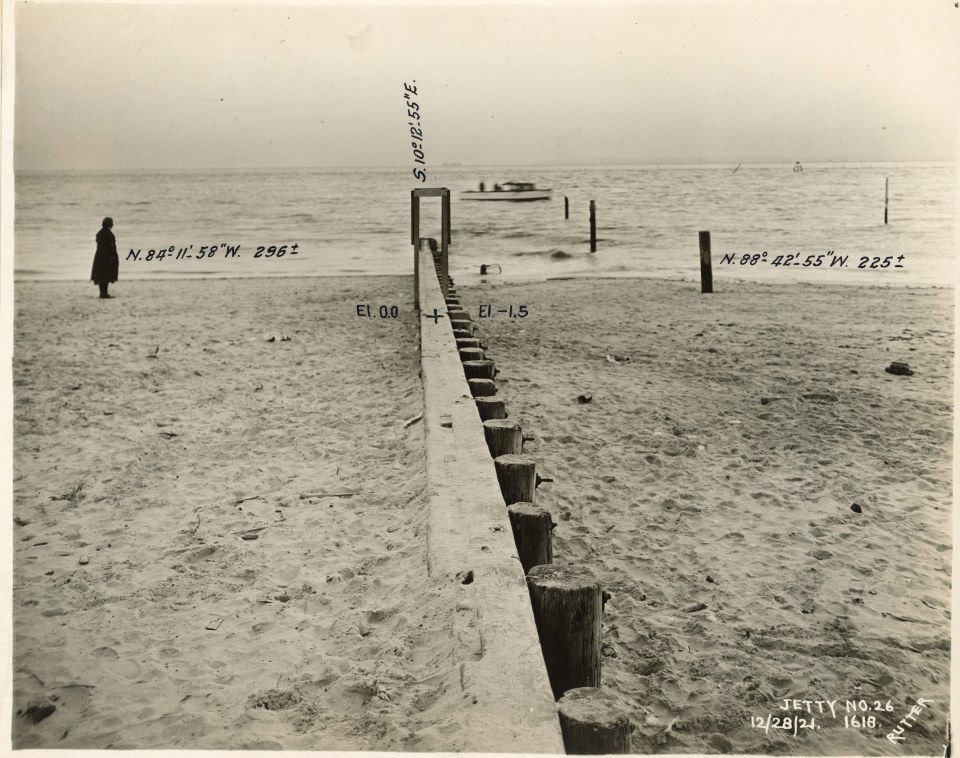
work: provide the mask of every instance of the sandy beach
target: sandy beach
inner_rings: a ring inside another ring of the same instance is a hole
[[[457,743],[434,728],[456,732],[457,717],[443,697],[457,668],[448,589],[430,583],[425,571],[423,425],[403,423],[423,410],[410,278],[120,282],[113,301],[99,301],[94,287],[69,282],[16,285],[14,645],[15,748],[432,749]],[[357,303],[398,305],[398,320],[357,317]],[[51,705],[57,710],[36,724],[25,711]]]
[[[553,482],[541,485],[537,498],[556,520],[554,561],[589,565],[612,595],[604,616],[603,683],[634,713],[634,752],[752,752],[774,754],[941,754],[949,700],[953,291],[719,283],[714,295],[700,295],[698,283],[648,280],[594,280],[502,285],[494,282],[458,290],[474,317],[485,303],[495,315],[480,320],[480,334],[499,369],[497,393],[533,440],[524,447]],[[929,702],[899,745],[884,738],[891,728],[855,727],[847,716],[875,716],[877,724],[894,725],[921,699]],[[802,716],[815,727],[786,730],[751,725],[766,717]],[[780,710],[784,700],[836,700],[834,715],[825,704]],[[912,377],[885,373],[892,361],[909,362]],[[528,316],[512,320],[497,309],[527,305]]]
[[[468,718],[454,685],[460,648],[452,627],[454,589],[430,580],[425,571],[423,427],[403,424],[423,410],[410,279],[404,277],[121,282],[109,303],[79,283],[17,283],[15,304],[14,543],[14,746],[18,748],[152,748],[350,750],[456,750],[456,735]],[[498,395],[533,438],[525,448],[548,478],[536,495],[556,520],[554,560],[590,566],[610,593],[603,626],[603,683],[633,714],[635,753],[941,754],[948,702],[952,404],[952,291],[720,283],[711,297],[691,283],[648,280],[577,280],[458,288],[498,369]],[[929,700],[899,746],[886,740],[887,728],[851,725],[845,702],[862,700],[870,707],[855,714],[889,726]],[[794,733],[751,724],[768,716],[802,716],[816,725]],[[835,701],[835,713],[779,710],[784,700]],[[477,318],[479,305],[527,307],[526,318]],[[908,361],[912,377],[885,373],[891,361]],[[379,305],[398,305],[400,319],[377,318]],[[27,714],[52,705],[56,710],[35,724]],[[371,303],[374,318],[357,317],[356,304]]]

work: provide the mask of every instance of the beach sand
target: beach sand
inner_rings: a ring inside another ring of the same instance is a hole
[[[403,423],[423,411],[411,278],[367,278],[120,282],[113,301],[99,301],[94,287],[77,283],[17,283],[15,304],[14,707],[13,741],[16,748],[278,748],[307,750],[456,749],[458,726],[467,715],[456,685],[461,647],[451,630],[455,591],[428,579],[426,569],[423,425]],[[357,304],[398,305],[400,319],[359,318]],[[57,709],[37,724],[28,716],[50,705]]]
[[[942,754],[949,699],[953,291],[720,283],[713,295],[701,295],[697,283],[648,280],[580,280],[504,285],[492,279],[475,287],[458,282],[460,298],[475,319],[484,303],[495,316],[478,320],[481,339],[499,368],[498,396],[534,440],[524,446],[546,478],[536,497],[556,520],[554,560],[592,567],[610,594],[603,625],[603,685],[634,713],[634,752],[755,752],[771,754]],[[920,712],[896,746],[884,737],[921,700]],[[766,729],[768,717],[802,716],[811,728]],[[784,700],[836,700],[834,714],[826,704],[780,710]],[[916,374],[902,377],[884,371],[892,361],[907,361]],[[526,305],[529,316],[512,320],[497,309]],[[884,726],[853,726],[854,713]]]
[[[455,680],[464,649],[453,630],[455,591],[426,577],[423,424],[403,425],[423,409],[410,278],[121,282],[109,303],[80,283],[17,283],[15,309],[14,708],[57,706],[45,720],[13,719],[17,748],[228,748],[454,750],[468,715]],[[742,752],[810,754],[940,754],[948,700],[952,292],[718,283],[718,294],[701,297],[695,284],[646,280],[580,280],[458,288],[475,319],[479,305],[529,307],[526,319],[480,318],[480,334],[499,367],[498,394],[535,439],[525,447],[548,477],[536,496],[556,520],[554,560],[591,566],[611,594],[603,624],[603,682],[633,713],[635,752]],[[836,700],[836,715],[796,711],[818,727],[791,732],[751,727],[751,718],[777,714],[783,699]],[[906,716],[919,698],[926,704],[900,746],[884,739],[889,728],[844,726],[845,701],[862,699],[886,726]],[[399,320],[357,318],[356,303],[399,305]],[[908,361],[917,373],[906,378],[883,372],[895,360]]]

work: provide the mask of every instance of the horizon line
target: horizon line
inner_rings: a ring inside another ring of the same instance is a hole
[[[560,163],[486,163],[452,162],[439,164],[426,168],[430,173],[441,169],[480,168],[511,168],[515,167],[548,168],[562,167],[566,168],[603,166],[616,167],[620,166],[669,167],[788,165],[803,165],[870,164],[902,164],[906,163],[941,164],[956,164],[957,158],[947,159],[877,159],[859,160],[833,159],[802,161],[791,160],[697,161],[670,161],[654,162],[632,161],[604,161]],[[188,171],[299,170],[310,171],[314,170],[389,169],[409,169],[407,164],[386,164],[290,165],[212,166],[205,165],[191,166],[128,166],[92,167],[14,167],[14,173],[23,172],[109,171]]]

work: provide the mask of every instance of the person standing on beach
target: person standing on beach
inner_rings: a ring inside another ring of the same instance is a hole
[[[112,298],[108,293],[108,285],[118,280],[119,259],[117,251],[115,237],[112,231],[113,223],[112,217],[103,218],[102,227],[96,235],[97,246],[91,274],[91,280],[100,287],[100,298]]]

